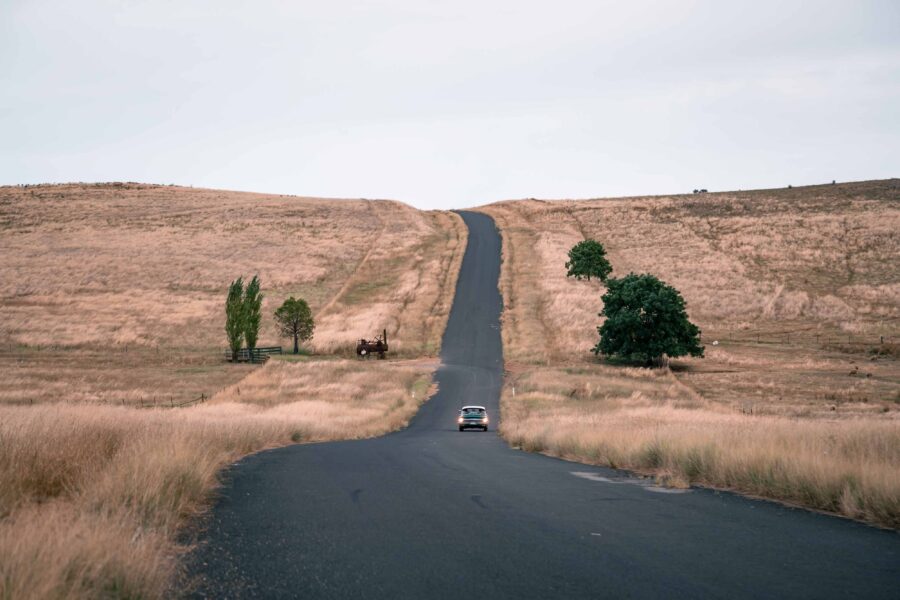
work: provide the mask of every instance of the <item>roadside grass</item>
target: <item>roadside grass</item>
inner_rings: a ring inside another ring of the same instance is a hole
[[[509,377],[503,391],[501,433],[510,444],[526,450],[598,465],[627,469],[655,477],[660,484],[676,487],[700,485],[729,489],[835,513],[890,528],[900,528],[900,422],[893,420],[816,418],[803,419],[743,414],[697,396],[663,369],[635,369],[597,365],[586,367],[576,374],[563,368],[535,367]]]
[[[32,407],[0,406],[0,598],[169,597],[183,592],[177,586],[184,581],[179,559],[188,548],[177,543],[177,535],[186,522],[207,506],[220,469],[246,454],[284,444],[370,437],[403,427],[430,393],[432,365],[396,362],[316,361],[297,363],[274,361],[216,395],[208,404],[182,409],[142,409],[91,405],[44,404]]]
[[[898,528],[897,433],[900,423],[900,362],[894,349],[900,334],[900,236],[900,180],[890,180],[778,190],[578,201],[505,201],[478,209],[494,217],[504,241],[501,280],[504,356],[512,366],[508,383],[533,371],[566,387],[572,370],[587,369],[597,389],[616,379],[610,369],[632,372],[628,365],[600,364],[589,351],[596,342],[604,286],[598,282],[575,281],[565,278],[566,251],[579,241],[591,236],[605,245],[616,276],[647,271],[680,289],[690,317],[702,330],[707,358],[671,361],[671,377],[695,399],[686,404],[682,395],[660,396],[652,407],[631,399],[631,392],[640,390],[637,379],[618,381],[617,404],[590,401],[579,405],[579,419],[570,419],[556,395],[506,396],[502,431],[512,443],[581,460],[651,472],[674,484],[701,483],[827,510],[886,526]],[[543,410],[561,410],[563,426],[545,431],[536,416]],[[697,454],[715,458],[698,469],[684,461]],[[870,434],[864,461],[854,449]],[[641,448],[654,448],[643,457]]]

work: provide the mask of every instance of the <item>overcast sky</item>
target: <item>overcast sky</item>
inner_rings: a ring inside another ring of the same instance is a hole
[[[376,1],[0,0],[0,184],[79,181],[135,181],[331,197],[395,198],[423,208],[465,207],[513,197],[571,198],[765,187],[900,176],[900,1],[752,1],[636,2],[576,1]]]

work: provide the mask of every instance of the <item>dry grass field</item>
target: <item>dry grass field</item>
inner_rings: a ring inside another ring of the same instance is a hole
[[[504,354],[511,368],[504,403],[503,433],[515,444],[586,461],[636,469],[682,485],[693,483],[730,488],[836,512],[893,527],[900,526],[900,292],[900,180],[889,180],[786,189],[664,197],[548,202],[534,200],[501,202],[480,209],[494,217],[503,235]],[[603,285],[565,279],[566,251],[589,236],[605,244],[616,275],[649,271],[682,291],[691,319],[702,328],[707,358],[674,360],[665,375],[599,363],[588,350],[596,343]],[[547,410],[568,426],[549,431],[539,423]],[[623,382],[620,370],[633,372]],[[579,391],[582,380],[592,391]]]
[[[314,352],[352,354],[357,337],[369,337],[387,328],[393,356],[437,355],[467,234],[461,219],[452,213],[418,211],[401,203],[385,201],[328,200],[136,184],[75,185],[0,187],[0,368],[5,375],[0,391],[0,404],[63,400],[137,404],[172,399],[176,402],[210,394],[246,375],[246,370],[223,367],[225,290],[232,279],[259,273],[265,295],[260,345],[281,345],[270,315],[289,294],[308,299],[318,324],[311,347]]]
[[[329,200],[133,184],[0,187],[0,598],[169,597],[180,580],[178,531],[207,503],[221,468],[247,453],[282,444],[373,436],[402,427],[427,395],[439,347],[466,241],[465,224],[453,213],[425,212],[391,201]],[[308,300],[318,322],[309,357],[275,359],[262,367],[224,364],[224,302],[227,286],[234,277],[260,275],[265,295],[260,345],[280,345],[271,314],[291,294]],[[358,336],[369,337],[387,328],[393,361],[350,361]],[[210,400],[184,408],[171,408],[203,396]]]
[[[177,544],[177,534],[191,517],[204,507],[221,469],[245,454],[282,444],[365,437],[382,434],[405,425],[429,392],[434,363],[385,362],[345,360],[291,362],[275,360],[214,396],[209,403],[182,409],[138,408],[89,404],[48,403],[26,407],[0,404],[0,598],[163,598],[184,590],[178,561],[185,548]]]

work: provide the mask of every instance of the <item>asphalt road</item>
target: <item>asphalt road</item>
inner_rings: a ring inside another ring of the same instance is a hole
[[[503,364],[499,325],[501,301],[496,287],[500,268],[500,240],[492,221],[481,214],[461,212],[471,232],[443,344],[438,393],[424,405],[407,429],[378,439],[294,446],[252,455],[231,468],[192,570],[204,580],[199,597],[423,598],[900,598],[900,535],[838,518],[707,490],[670,493],[618,472],[521,452],[509,448],[494,432],[457,431],[455,419],[461,404],[485,404],[496,425]]]

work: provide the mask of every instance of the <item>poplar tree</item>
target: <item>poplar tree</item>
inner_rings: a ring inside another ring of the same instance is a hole
[[[260,282],[258,276],[254,276],[249,284],[248,284],[244,293],[242,305],[243,321],[243,331],[249,357],[252,361],[253,355],[253,351],[256,347],[259,335],[259,331],[261,323],[261,307],[263,296],[260,290]]]
[[[225,329],[228,341],[229,347],[232,353],[232,361],[236,363],[244,332],[243,287],[242,277],[233,281],[229,287],[225,308],[226,314],[226,320]]]

